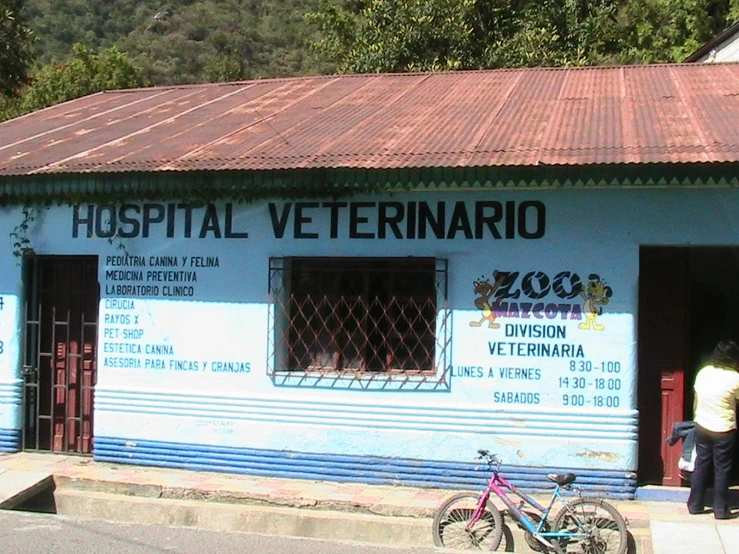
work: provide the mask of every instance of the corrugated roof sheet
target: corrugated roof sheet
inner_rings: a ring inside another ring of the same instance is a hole
[[[311,168],[391,168],[662,163],[739,162],[739,64],[678,64],[595,68],[499,70],[426,74],[380,74],[297,78],[103,92],[0,123],[0,176],[69,172],[174,171],[207,170],[257,170]]]

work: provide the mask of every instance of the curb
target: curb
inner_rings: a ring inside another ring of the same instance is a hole
[[[264,534],[336,540],[346,540],[382,544],[425,546],[433,546],[430,529],[432,521],[418,518],[376,516],[356,513],[308,510],[292,507],[262,506],[243,504],[228,504],[191,500],[126,496],[107,493],[61,489],[54,492],[57,514],[63,515],[130,522],[190,527],[229,532],[251,532]]]
[[[686,504],[690,493],[690,489],[686,488],[651,486],[645,486],[637,489],[636,496],[636,500],[654,502],[670,502]]]
[[[0,475],[4,476],[0,481],[0,509],[12,509],[20,505],[43,491],[48,489],[54,486],[53,474],[46,472],[35,472],[4,470],[0,470]]]
[[[320,539],[357,541],[377,544],[434,547],[431,530],[435,508],[366,503],[333,499],[312,499],[295,496],[280,496],[222,490],[214,491],[163,486],[147,483],[135,483],[57,476],[54,500],[56,512],[62,515],[191,527],[230,532],[249,532]],[[651,554],[653,550],[648,511],[630,503],[614,503],[629,522],[629,554]],[[526,554],[535,553],[525,541],[524,531],[502,510],[504,517],[504,538],[498,550]]]

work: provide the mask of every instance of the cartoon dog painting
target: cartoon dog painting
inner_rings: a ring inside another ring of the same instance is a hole
[[[500,304],[500,299],[492,300],[495,293],[505,281],[506,275],[495,270],[492,275],[496,282],[491,284],[489,279],[483,278],[474,281],[474,291],[477,296],[474,301],[475,306],[482,312],[482,318],[478,321],[471,321],[469,326],[476,327],[481,327],[486,320],[489,328],[499,329],[501,325],[495,322],[497,316],[495,312],[496,307]]]
[[[604,330],[605,326],[596,322],[597,317],[603,313],[602,306],[608,304],[609,300],[612,295],[612,289],[604,283],[597,274],[590,274],[588,278],[589,282],[580,290],[580,294],[584,299],[583,311],[586,317],[586,321],[579,324],[579,329]]]

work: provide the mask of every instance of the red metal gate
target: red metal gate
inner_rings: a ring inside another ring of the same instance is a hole
[[[25,260],[24,279],[26,293],[25,312],[24,361],[23,371],[25,380],[23,449],[28,450],[40,450],[60,452],[91,453],[93,441],[93,392],[96,381],[96,347],[99,288],[97,272],[97,256],[34,256]]]

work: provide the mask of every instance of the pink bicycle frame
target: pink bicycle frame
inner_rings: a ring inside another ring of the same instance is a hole
[[[535,535],[539,533],[540,529],[532,523],[529,517],[522,513],[521,509],[509,497],[506,489],[520,498],[536,510],[542,514],[541,522],[545,521],[555,501],[559,496],[559,487],[556,487],[548,507],[544,507],[535,500],[520,490],[503,477],[497,471],[493,471],[493,473],[473,515],[466,526],[468,533],[472,527],[482,516],[483,512],[492,492],[499,498],[514,515],[516,519],[530,532]]]

